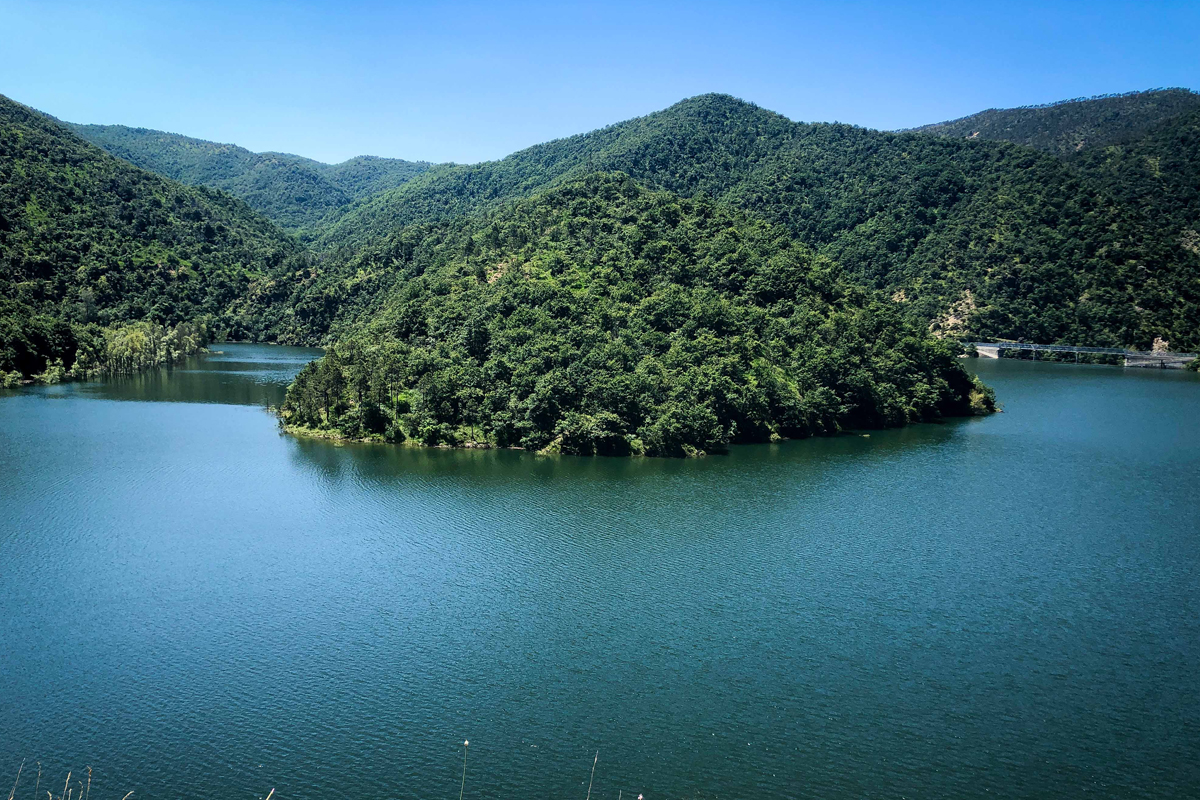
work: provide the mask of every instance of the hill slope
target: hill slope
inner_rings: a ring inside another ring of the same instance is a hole
[[[949,350],[921,328],[905,324],[894,306],[845,281],[835,265],[791,241],[785,231],[705,199],[687,200],[642,188],[624,174],[597,174],[506,206],[488,218],[464,217],[390,236],[363,259],[389,264],[390,286],[375,287],[382,304],[350,326],[340,344],[300,374],[289,392],[283,414],[291,426],[397,441],[412,438],[427,444],[481,443],[577,453],[691,455],[737,442],[830,433],[848,426],[887,426],[988,409],[988,392],[971,380]]]
[[[187,187],[137,168],[92,146],[43,114],[0,96],[0,299],[0,373],[15,370],[26,376],[42,371],[57,358],[70,370],[82,341],[103,343],[102,328],[140,319],[166,325],[206,318],[243,336],[257,336],[265,324],[260,302],[254,317],[246,317],[246,302],[270,288],[270,272],[302,256],[292,239],[240,201],[212,189]]]
[[[1140,341],[1160,329],[1176,350],[1200,351],[1200,111],[1174,118],[1136,141],[1085,151],[1079,164],[1098,197],[1094,219],[1087,230],[1090,245],[1106,266],[1096,270],[1081,302],[1124,317],[1107,323],[1130,330],[1140,326],[1145,332]],[[1109,300],[1124,296],[1133,298],[1128,304]]]
[[[402,186],[369,199],[347,213],[318,240],[330,268],[317,279],[299,282],[291,300],[303,327],[305,314],[328,321],[342,300],[361,286],[361,274],[350,275],[337,265],[360,264],[353,255],[403,226],[485,213],[513,199],[558,186],[597,171],[621,171],[650,186],[688,197],[707,194],[783,226],[800,241],[840,262],[852,276],[893,296],[909,316],[953,337],[989,337],[1146,348],[1159,336],[1181,349],[1200,346],[1192,294],[1181,291],[1197,274],[1189,252],[1174,246],[1188,212],[1171,224],[1153,220],[1157,199],[1124,189],[1096,160],[1062,160],[1007,143],[962,140],[911,133],[883,133],[845,125],[801,124],[727,96],[706,94],[653,115],[521,151],[495,163],[435,168]],[[1141,240],[1150,259],[1130,275],[1125,251],[1111,244]],[[1180,289],[1170,303],[1159,297],[1162,284]],[[1184,175],[1195,175],[1195,161],[1183,158]],[[1153,147],[1175,147],[1169,134]]]
[[[354,247],[406,224],[444,219],[514,199],[598,171],[622,171],[638,179],[686,196],[701,192],[718,196],[740,181],[751,170],[797,136],[797,126],[785,117],[724,95],[705,95],[684,101],[661,112],[623,122],[599,130],[530,147],[498,161],[469,165],[444,165],[435,168],[406,185],[373,197],[350,211],[318,239],[324,247]]]
[[[115,125],[67,124],[74,132],[113,155],[158,174],[190,185],[216,187],[244,200],[248,205],[284,227],[297,230],[313,228],[359,199],[398,186],[432,166],[427,163],[363,156],[332,165],[284,153],[255,153],[235,145],[221,144],[160,131]]]
[[[1135,139],[1174,117],[1200,110],[1200,94],[1184,89],[1162,89],[1100,97],[1065,101],[1044,106],[1009,109],[990,109],[960,119],[923,126],[912,131],[956,138],[1006,141],[1024,145],[1064,158],[1090,147],[1099,147]]]

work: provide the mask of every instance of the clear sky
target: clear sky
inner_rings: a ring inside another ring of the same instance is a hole
[[[1093,2],[685,3],[506,3],[262,2],[255,0],[188,2],[0,2],[0,93],[66,120],[157,128],[260,150],[292,152],[331,162],[362,154],[462,163],[497,158],[523,147],[648,113],[702,92],[726,92],[802,121],[843,121],[892,130],[958,117],[986,108],[1034,104],[1087,95],[1166,86],[1200,87],[1200,2]]]

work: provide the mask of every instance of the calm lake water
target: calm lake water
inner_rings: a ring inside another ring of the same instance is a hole
[[[1193,374],[989,361],[971,363],[999,392],[1006,414],[888,432],[738,449],[698,461],[594,459],[331,444],[282,436],[264,406],[279,402],[288,379],[316,351],[226,344],[183,369],[105,384],[69,385],[0,394],[0,778],[11,780],[27,758],[18,799],[33,800],[35,760],[57,793],[67,770],[93,766],[97,800],[180,798],[369,798],[454,798],[460,787],[464,738],[470,739],[464,798],[584,798],[596,752],[594,798],[783,798],[1200,797],[1200,380]]]

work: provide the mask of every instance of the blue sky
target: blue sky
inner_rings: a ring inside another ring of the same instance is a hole
[[[730,93],[800,121],[841,121],[887,130],[959,117],[979,110],[1163,86],[1200,87],[1200,2],[1088,3],[717,3],[489,4],[256,2],[0,2],[0,93],[69,121],[136,125],[336,162],[360,153],[460,163],[496,158],[531,144],[592,129],[668,106],[685,97],[712,91]]]

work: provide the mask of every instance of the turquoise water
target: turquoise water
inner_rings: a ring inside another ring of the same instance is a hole
[[[281,435],[265,406],[278,403],[287,380],[314,351],[227,344],[183,369],[105,384],[50,386],[0,396],[0,779],[28,759],[18,798],[33,799],[32,763],[58,780],[91,764],[97,798],[264,798],[455,798],[460,786],[463,739],[470,738],[464,798],[585,796],[594,755],[599,752],[592,797],[692,798],[1031,797],[1200,797],[1200,380],[1193,374],[989,361],[971,363],[999,391],[1005,414],[860,436],[733,448],[731,454],[693,461],[597,459],[334,444]]]

